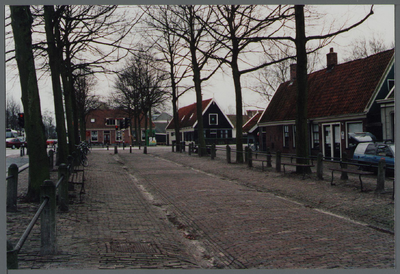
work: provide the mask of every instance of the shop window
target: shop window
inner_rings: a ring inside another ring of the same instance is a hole
[[[91,141],[94,142],[98,142],[98,131],[91,131]]]

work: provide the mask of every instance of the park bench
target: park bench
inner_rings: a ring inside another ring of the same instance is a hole
[[[316,166],[313,164],[308,164],[292,163],[281,163],[282,167],[283,165],[284,175],[285,173],[285,168],[286,164],[288,166],[305,167],[309,167],[310,168]],[[302,179],[304,180],[306,172],[304,171],[303,174],[303,175]],[[305,170],[306,169],[302,169],[304,170]]]
[[[81,199],[81,195],[84,194],[85,194],[85,184],[84,186],[85,178],[84,173],[84,169],[83,165],[81,169],[77,168],[75,168],[71,171],[71,175],[70,180],[68,183],[73,186],[76,185],[81,185],[81,188],[79,194]]]
[[[332,174],[331,185],[335,185],[333,182],[334,177],[333,175],[335,171],[339,171],[341,172],[359,175],[359,179],[360,183],[361,193],[363,190],[363,185],[362,178],[360,178],[364,175],[372,175],[375,173],[371,171],[356,170],[343,167],[341,162],[341,167],[339,168],[329,168],[332,172]],[[357,165],[358,164],[348,163],[344,163],[347,164]]]

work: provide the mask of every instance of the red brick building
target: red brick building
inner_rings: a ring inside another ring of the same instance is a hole
[[[341,157],[344,151],[351,157],[354,147],[349,138],[349,133],[362,132],[370,132],[376,136],[378,141],[383,139],[382,131],[381,112],[378,102],[386,97],[394,84],[394,50],[387,50],[368,57],[340,64],[337,63],[337,54],[331,49],[327,56],[327,68],[308,74],[308,121],[310,154],[321,152],[327,157]],[[291,66],[291,80],[281,84],[258,122],[260,130],[260,143],[262,151],[269,147],[274,151],[279,150],[283,153],[295,153],[296,92],[295,65]]]
[[[132,119],[130,123],[132,127],[128,128],[121,129],[121,122],[124,123],[125,122],[125,118],[129,117],[126,111],[118,109],[99,109],[91,111],[87,116],[86,119],[86,141],[97,144],[115,144],[122,143],[131,144],[131,136],[135,141],[136,139],[134,127],[134,119]],[[141,122],[141,128],[144,132],[145,122],[143,118]]]

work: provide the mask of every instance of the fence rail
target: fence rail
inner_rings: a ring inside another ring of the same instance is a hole
[[[368,163],[359,163],[347,158],[347,154],[344,154],[342,158],[324,157],[321,152],[317,155],[310,155],[307,157],[298,157],[293,154],[283,154],[279,151],[272,153],[268,151],[266,152],[252,151],[247,145],[243,151],[237,151],[236,149],[232,149],[229,145],[217,147],[214,143],[213,145],[205,145],[212,160],[216,157],[216,151],[226,151],[226,161],[231,164],[231,153],[241,153],[245,156],[244,162],[249,167],[253,167],[253,161],[262,161],[262,170],[264,170],[264,163],[266,163],[268,167],[272,167],[272,157],[275,157],[275,168],[277,172],[281,172],[281,165],[288,165],[299,166],[301,169],[306,170],[305,166],[314,167],[314,163],[316,162],[316,174],[318,179],[323,180],[323,172],[324,162],[329,163],[334,163],[339,164],[341,169],[343,169],[341,178],[348,179],[346,170],[348,165],[356,166],[356,168],[371,168],[377,171],[377,184],[376,191],[384,191],[385,174],[388,171],[394,172],[394,166],[388,165],[382,159],[378,164]],[[194,143],[189,143],[188,148],[189,146],[188,154],[191,155],[195,150],[200,151],[199,146]],[[185,152],[185,144],[182,143],[179,152]],[[290,159],[290,163],[282,163],[282,159],[286,159]],[[388,178],[393,181],[393,192],[392,199],[394,199],[394,178]],[[292,163],[295,159],[297,164]],[[259,158],[264,156],[264,159]],[[174,153],[174,146],[172,149]],[[296,160],[303,160],[303,162]],[[307,162],[310,161],[311,165]]]
[[[56,209],[57,203],[56,194],[58,188],[59,202],[59,210],[62,212],[68,212],[68,183],[70,175],[74,172],[74,160],[71,161],[71,157],[69,157],[69,165],[64,164],[60,164],[58,168],[58,179],[55,185],[52,180],[45,180],[40,189],[40,205],[38,209],[16,245],[14,247],[10,241],[7,241],[7,269],[18,269],[18,254],[23,246],[39,217],[41,218],[40,235],[41,233],[41,248],[40,252],[42,255],[55,254],[57,249],[56,242]],[[7,212],[13,212],[17,211],[17,200],[18,174],[30,167],[26,166],[19,170],[17,165],[13,164],[8,168],[9,175],[6,177],[7,181]],[[53,160],[49,159],[49,166],[52,170]],[[50,152],[49,158],[53,158],[54,154]]]

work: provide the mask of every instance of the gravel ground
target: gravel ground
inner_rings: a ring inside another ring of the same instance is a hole
[[[212,160],[208,157],[200,157],[186,153],[172,153],[170,148],[148,148],[149,154],[176,162],[186,166],[219,176],[229,180],[234,180],[247,187],[263,192],[267,192],[296,201],[307,207],[311,207],[348,218],[394,234],[394,202],[392,198],[393,190],[393,181],[385,180],[385,193],[378,193],[374,192],[376,185],[376,176],[362,176],[365,192],[361,192],[358,176],[349,174],[349,180],[340,180],[340,174],[336,172],[334,176],[335,187],[330,185],[331,174],[328,168],[334,164],[324,162],[324,180],[317,180],[315,170],[303,180],[302,175],[294,174],[294,167],[286,167],[286,174],[276,172],[274,165],[261,171],[261,162],[253,162],[253,168],[249,168],[244,164],[237,164],[232,153],[232,164],[226,163],[225,151],[218,151],[216,159]]]

